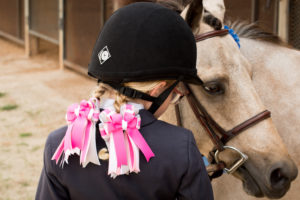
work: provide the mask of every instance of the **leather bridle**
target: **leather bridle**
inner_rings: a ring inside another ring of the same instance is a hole
[[[215,146],[213,150],[210,154],[212,158],[211,161],[216,164],[211,171],[225,170],[228,174],[232,173],[242,165],[248,158],[247,156],[236,148],[231,146],[225,146],[226,143],[242,132],[260,122],[270,117],[271,115],[270,111],[266,110],[252,117],[231,129],[227,131],[222,128],[208,113],[202,104],[198,101],[190,88],[187,84],[183,84],[187,92],[186,96],[190,106],[194,114],[198,121],[203,127]],[[226,149],[230,149],[228,150],[234,151],[240,155],[240,159],[233,164],[232,166],[228,167],[219,158],[219,153]],[[197,42],[210,38],[218,36],[223,36],[229,33],[227,29],[223,29],[221,30],[217,30],[195,36],[196,43]],[[177,122],[180,126],[182,124],[181,120],[180,115],[179,105],[177,103],[175,110],[176,112]]]
[[[214,37],[219,36],[223,36],[228,34],[228,30],[226,29],[222,29],[220,30],[216,30],[204,33],[197,35],[193,36],[195,37],[195,41],[197,42],[201,41]]]

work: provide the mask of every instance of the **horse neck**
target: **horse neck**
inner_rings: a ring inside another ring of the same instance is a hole
[[[290,151],[294,157],[299,157],[300,148],[297,141],[298,135],[300,128],[299,120],[300,116],[300,67],[300,51],[282,46],[267,42],[257,40],[241,38],[241,52],[251,62],[253,73],[253,83],[263,102],[272,113],[272,118],[279,132]]]
[[[250,39],[241,38],[241,52],[248,60],[251,63],[253,72],[253,81],[256,88],[258,92],[262,89],[261,85],[272,85],[276,91],[280,91],[282,96],[288,92],[291,96],[288,98],[293,98],[300,97],[300,78],[300,68],[299,70],[300,62],[300,51],[290,48],[268,42]],[[293,94],[289,93],[289,88],[293,88]],[[300,103],[300,99],[298,99],[299,105]]]
[[[300,51],[295,49],[289,48],[284,46],[269,42],[258,40],[244,38],[240,38],[241,42],[241,49],[240,49],[242,53],[248,60],[253,66],[254,68],[261,65],[265,65],[265,67],[271,67],[272,71],[278,68],[282,71],[282,67],[286,67],[287,70],[291,70],[300,71],[298,70],[300,63]]]
[[[195,115],[194,115],[193,111],[186,98],[185,98],[180,102],[179,106],[181,115],[181,119],[183,126],[187,128],[192,131],[193,134],[198,148],[203,155],[208,156],[209,152],[213,149],[214,145],[213,143],[207,134],[204,128],[199,122]]]

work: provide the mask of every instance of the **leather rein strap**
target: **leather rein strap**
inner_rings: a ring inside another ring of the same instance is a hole
[[[269,118],[271,115],[270,111],[266,110],[256,115],[236,126],[230,130],[226,131],[210,116],[206,110],[202,105],[196,98],[190,88],[186,83],[185,86],[188,91],[187,98],[187,99],[192,110],[197,119],[200,123],[205,129],[211,139],[219,151],[223,151],[224,149],[224,145],[230,140],[245,130],[262,121],[265,119]],[[216,132],[217,131],[221,137],[221,139]]]
[[[204,128],[214,144],[217,150],[222,151],[224,150],[224,145],[230,140],[245,130],[258,123],[270,117],[271,115],[270,111],[266,110],[254,116],[240,124],[228,131],[224,130],[208,113],[199,101],[198,101],[188,85],[184,84],[188,92],[186,96],[190,106],[193,110],[194,114],[199,122]],[[203,40],[217,36],[222,36],[228,34],[228,29],[223,29],[221,30],[217,30],[197,35],[195,37],[196,42],[203,41]],[[177,121],[178,125],[182,125],[180,114],[179,105],[177,104],[175,108]],[[216,132],[216,130],[221,136],[221,139]]]

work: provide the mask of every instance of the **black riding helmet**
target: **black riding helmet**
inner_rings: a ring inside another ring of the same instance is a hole
[[[192,33],[189,27],[179,14],[158,4],[143,2],[138,3],[134,3],[119,9],[111,16],[105,24],[96,42],[92,55],[88,70],[88,74],[98,79],[98,82],[106,83],[124,95],[133,98],[138,98],[153,102],[149,110],[150,112],[154,113],[166,99],[180,80],[188,83],[203,84],[197,75],[196,64],[196,44]],[[157,97],[153,97],[147,94],[122,85],[127,82],[148,81],[152,80],[178,80]]]

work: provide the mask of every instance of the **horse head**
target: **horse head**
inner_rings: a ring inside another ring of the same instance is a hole
[[[210,116],[225,130],[230,130],[250,118],[260,113],[266,109],[256,91],[252,82],[252,68],[247,59],[242,55],[236,42],[230,34],[213,37],[197,42],[197,64],[198,76],[204,81],[202,86],[190,85],[191,90]],[[252,126],[244,130],[238,135],[226,143],[226,146],[234,147],[247,156],[248,160],[232,174],[243,181],[244,190],[249,194],[258,197],[266,196],[270,198],[280,198],[288,191],[290,184],[297,176],[297,167],[290,157],[285,146],[274,125],[271,118],[267,118]],[[202,1],[194,1],[181,13],[191,27],[195,35],[197,35],[224,28],[223,23],[225,8],[223,0],[204,0]],[[180,105],[183,118],[183,122],[184,126],[192,130],[195,136],[199,149],[204,155],[208,156],[210,152],[216,147],[205,133],[204,129],[198,124],[189,107],[185,99]],[[219,159],[223,161],[226,166],[231,166],[240,156],[236,151],[224,150],[219,155]]]

